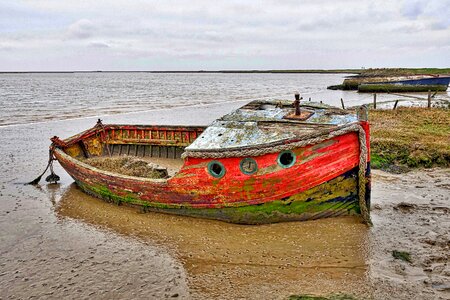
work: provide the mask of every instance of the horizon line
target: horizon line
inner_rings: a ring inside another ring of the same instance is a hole
[[[406,69],[404,70],[431,69],[439,70],[446,69],[450,69],[450,68],[434,68],[420,67],[416,68],[392,67],[385,67],[367,68],[361,67],[363,68],[347,68],[325,69],[241,69],[219,70],[76,70],[40,71],[33,70],[25,71],[0,71],[0,74],[15,74],[38,73],[360,73],[366,70],[389,69]]]

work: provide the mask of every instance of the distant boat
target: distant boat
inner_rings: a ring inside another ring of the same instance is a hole
[[[358,91],[361,92],[416,92],[437,91],[446,91],[450,82],[450,76],[410,76],[406,77],[393,77],[388,79],[384,78],[379,81],[364,82],[358,85]]]
[[[367,83],[370,84],[385,84],[406,85],[442,85],[448,87],[448,86],[450,82],[450,76],[446,76],[440,77],[435,76],[431,77],[418,76],[416,77],[408,77],[404,79],[401,79],[401,77],[395,78],[396,79],[381,82]]]
[[[67,139],[52,138],[51,154],[72,177],[81,189],[90,194],[108,201],[141,206],[145,210],[208,218],[243,224],[255,224],[285,221],[307,220],[344,215],[362,215],[367,222],[370,203],[369,125],[365,108],[360,108],[357,115],[340,109],[309,101],[300,107],[298,98],[294,109],[292,102],[272,101],[254,101],[215,121],[209,127],[177,126],[126,125],[101,124],[100,120],[95,127]],[[136,177],[100,169],[89,164],[89,158],[105,158],[110,160],[124,155],[147,161],[158,158],[160,163],[180,162],[176,172],[157,178]]]

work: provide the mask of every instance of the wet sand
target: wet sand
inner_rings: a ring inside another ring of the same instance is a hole
[[[374,287],[374,299],[450,299],[450,169],[432,169],[394,175],[379,171],[374,172],[373,203],[371,212],[374,223],[369,235],[370,252],[369,259],[371,283]],[[411,254],[411,264],[392,257],[392,250],[405,251]]]
[[[214,221],[152,213],[143,214],[137,209],[107,203],[84,194],[73,184],[73,180],[58,166],[55,170],[62,179],[59,185],[23,186],[24,182],[34,179],[45,166],[47,158],[48,137],[55,135],[67,137],[95,124],[95,118],[0,128],[0,148],[2,155],[0,182],[0,287],[0,299],[38,298],[133,298],[230,299],[245,298],[284,299],[293,294],[305,294],[326,295],[332,293],[346,293],[363,299],[447,299],[449,295],[449,283],[450,175],[449,170],[420,171],[399,176],[375,171],[372,202],[374,227],[369,229],[352,217],[256,226],[235,225]],[[241,104],[235,103],[224,106],[181,109],[106,117],[103,122],[140,123],[202,125]],[[392,249],[411,252],[412,262],[408,263],[392,258]],[[402,205],[395,209],[402,201],[413,205]]]
[[[287,223],[259,226],[243,226],[214,221],[152,213],[142,214],[137,209],[115,206],[86,196],[72,184],[64,194],[55,212],[60,216],[72,218],[128,236],[134,236],[141,240],[157,243],[180,260],[186,272],[190,293],[193,298],[219,298],[223,299],[250,298],[281,298],[297,293],[317,293],[319,287],[323,293],[342,291],[349,293],[365,293],[365,275],[367,268],[365,261],[365,244],[367,229],[354,218],[342,218],[338,220],[325,220],[317,222]]]

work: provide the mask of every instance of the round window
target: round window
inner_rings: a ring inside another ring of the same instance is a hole
[[[258,168],[257,164],[255,160],[251,158],[243,158],[240,163],[240,167],[241,171],[245,174],[250,175],[256,172]]]
[[[280,166],[284,168],[288,168],[294,165],[296,160],[296,156],[295,155],[292,151],[282,151],[278,156],[278,157],[277,161]]]
[[[217,161],[212,161],[208,163],[208,171],[213,177],[220,178],[224,176],[225,174],[225,168],[222,163],[221,163]]]

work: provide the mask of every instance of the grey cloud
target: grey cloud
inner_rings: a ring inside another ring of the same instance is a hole
[[[108,43],[100,42],[90,42],[89,45],[90,47],[97,48],[110,48],[110,45],[106,44]]]
[[[68,27],[68,34],[70,38],[85,39],[91,37],[96,29],[93,23],[89,20],[85,19],[82,19],[72,24]]]
[[[422,14],[426,5],[426,2],[422,0],[423,1],[417,0],[405,0],[403,6],[403,12],[402,10],[403,15],[411,19],[415,19]]]
[[[11,46],[12,45],[2,44],[0,42],[0,51],[11,51],[15,48]]]
[[[449,26],[448,22],[436,21],[432,23],[431,23],[429,28],[435,30],[444,30],[448,28]]]
[[[309,0],[259,1],[217,0],[212,3],[206,0],[174,1],[126,0],[92,1],[25,0],[21,3],[23,10],[15,10],[16,14],[28,20],[37,19],[45,25],[38,28],[12,27],[7,34],[0,34],[0,45],[11,45],[21,53],[20,60],[24,65],[29,64],[32,70],[43,64],[36,59],[35,51],[66,61],[70,56],[70,65],[86,69],[92,63],[92,69],[123,69],[132,68],[157,69],[176,68],[177,63],[185,62],[200,68],[264,68],[288,66],[292,68],[313,67],[332,68],[347,62],[347,67],[367,65],[367,61],[396,62],[396,66],[412,65],[421,56],[431,64],[446,63],[442,44],[449,39],[449,5],[447,0],[410,1],[386,0],[381,1],[357,0]],[[408,49],[408,57],[398,56],[394,61],[392,49]],[[13,66],[12,59],[0,56],[0,69]],[[52,18],[43,16],[58,16],[58,22],[53,22]],[[437,45],[432,50],[425,45]]]

